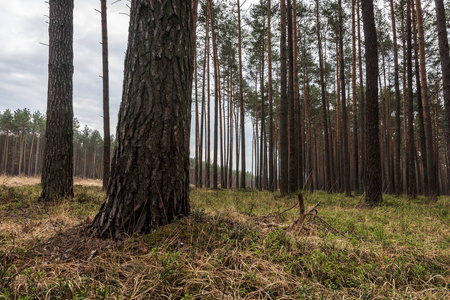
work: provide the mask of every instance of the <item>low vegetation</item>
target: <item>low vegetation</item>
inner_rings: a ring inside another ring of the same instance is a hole
[[[382,206],[371,209],[362,206],[360,197],[347,198],[340,194],[304,193],[306,210],[321,202],[316,211],[319,218],[309,215],[301,229],[290,230],[289,226],[299,215],[296,195],[282,197],[277,193],[253,191],[193,189],[191,193],[192,214],[147,235],[128,237],[119,241],[91,238],[87,229],[105,197],[100,187],[75,185],[75,198],[48,205],[37,202],[40,185],[12,186],[0,185],[0,299],[141,299],[303,299],[392,298],[396,299],[415,298],[450,299],[450,198],[442,197],[434,204],[421,197],[411,200],[386,195]]]

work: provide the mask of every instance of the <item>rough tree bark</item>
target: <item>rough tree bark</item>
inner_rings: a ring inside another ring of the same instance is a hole
[[[73,11],[74,5],[73,0],[50,0],[49,37],[48,91],[47,100],[47,114],[43,170],[41,180],[43,189],[39,199],[45,201],[58,200],[65,197],[73,197],[73,70]]]
[[[128,45],[125,63],[124,88],[117,129],[117,144],[112,161],[111,176],[107,191],[106,199],[92,225],[92,234],[108,237],[116,237],[121,234],[145,233],[174,220],[176,216],[188,214],[190,209],[189,200],[189,151],[190,117],[193,64],[193,34],[194,28],[193,13],[196,9],[196,1],[169,0],[165,1],[145,0],[136,0],[131,3]]]
[[[364,29],[365,43],[366,69],[366,109],[365,113],[366,123],[366,132],[365,136],[366,142],[366,158],[365,183],[366,197],[365,201],[370,205],[376,205],[382,202],[381,164],[380,155],[379,124],[378,91],[377,79],[378,75],[377,35],[375,26],[373,0],[362,1],[362,13]]]

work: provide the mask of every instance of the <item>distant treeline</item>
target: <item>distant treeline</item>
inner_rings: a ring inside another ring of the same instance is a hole
[[[45,115],[38,111],[32,113],[28,108],[18,109],[13,112],[8,109],[0,113],[0,174],[36,176],[40,174],[43,162],[43,156],[45,144],[45,139],[46,119]],[[74,137],[74,176],[99,179],[102,178],[103,144],[103,139],[99,131],[90,129],[86,124],[81,131],[79,121],[75,118],[73,123]]]
[[[36,176],[40,175],[43,162],[43,157],[45,142],[46,116],[38,111],[32,113],[28,108],[18,109],[13,112],[10,109],[0,112],[0,174],[7,175],[17,175]],[[79,177],[98,179],[102,179],[103,169],[103,138],[98,130],[92,130],[86,125],[81,130],[79,121],[75,118],[73,123],[74,137],[74,176]],[[194,184],[194,158],[191,158],[191,163],[190,182]],[[248,182],[248,186],[252,186],[253,178],[251,173],[247,172],[246,178]],[[111,148],[113,152],[115,140],[113,136],[111,136]],[[232,172],[234,180],[236,176],[235,171]],[[203,165],[205,168],[205,161]]]

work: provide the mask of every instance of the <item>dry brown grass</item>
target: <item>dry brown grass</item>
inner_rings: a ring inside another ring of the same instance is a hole
[[[27,176],[10,176],[0,175],[0,185],[4,185],[10,187],[27,186],[39,184],[41,182],[41,178],[32,176],[33,177]],[[92,179],[76,177],[74,179],[74,185],[93,186],[102,186],[102,179]]]
[[[179,220],[148,235],[132,237],[117,241],[93,238],[88,235],[89,225],[103,199],[103,194],[99,188],[76,186],[76,198],[45,206],[29,198],[40,190],[34,187],[5,188],[0,191],[9,197],[0,197],[0,246],[0,296],[2,291],[6,298],[32,297],[38,299],[189,299],[372,299],[376,298],[403,299],[449,299],[450,267],[448,199],[443,197],[437,204],[429,205],[419,200],[403,205],[403,199],[386,199],[385,206],[372,210],[355,208],[355,204],[340,196],[308,195],[307,208],[311,208],[320,198],[319,214],[336,227],[345,232],[345,237],[310,217],[301,232],[292,232],[274,225],[291,223],[298,213],[295,209],[284,215],[274,213],[291,207],[296,197],[281,198],[272,194],[246,191],[217,191],[193,190],[191,194],[193,209],[191,216]],[[274,218],[260,218],[269,214],[278,216]]]

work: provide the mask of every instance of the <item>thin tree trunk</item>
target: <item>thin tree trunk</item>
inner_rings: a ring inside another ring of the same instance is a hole
[[[436,15],[437,21],[437,26],[439,46],[439,51],[440,55],[442,76],[445,113],[446,125],[446,140],[447,148],[446,157],[450,157],[450,67],[449,46],[447,29],[446,24],[446,18],[443,0],[435,0]],[[447,164],[447,177],[446,186],[448,187],[450,184],[450,168]]]
[[[101,0],[101,15],[102,37],[102,62],[103,70],[102,68],[103,86],[103,127],[104,131],[103,158],[103,190],[106,190],[108,183],[110,175],[111,152],[110,145],[110,128],[109,105],[109,75],[108,52],[108,44],[107,21],[107,11],[106,0]]]
[[[217,50],[215,33],[214,26],[214,21],[212,5],[212,0],[208,0],[209,17],[211,24],[211,35],[213,47],[213,52],[214,74],[214,109],[214,142],[213,149],[214,147],[213,160],[213,189],[218,189],[218,146],[219,114],[219,107],[220,103],[219,96],[219,78],[218,73],[219,73],[217,61]]]
[[[202,96],[201,119],[201,124],[199,142],[200,143],[199,148],[199,161],[200,165],[197,182],[197,187],[201,188],[203,185],[203,138],[204,126],[206,130],[205,117],[205,98],[206,74],[207,51],[208,43],[207,41],[208,37],[208,22],[206,19],[206,29],[207,27],[205,41],[204,58],[203,62],[202,85]]]
[[[359,0],[352,0],[352,86],[353,108],[353,158],[354,162],[353,167],[354,185],[353,187],[355,191],[359,191],[359,162],[358,139],[358,128],[357,105],[356,77],[356,41],[355,18],[355,1]]]
[[[274,180],[276,180],[276,173],[274,173],[274,137],[273,132],[274,128],[273,123],[273,95],[272,66],[272,57],[271,34],[271,2],[272,1],[268,0],[267,9],[267,23],[268,29],[267,28],[268,45],[268,81],[269,89],[268,87],[269,113],[269,170],[268,187],[270,191],[274,191],[275,187]]]
[[[194,86],[195,100],[194,98],[195,104],[195,156],[194,177],[194,185],[199,188],[199,165],[202,161],[199,161],[199,146],[200,148],[199,141],[199,123],[198,110],[199,112],[198,105],[198,85],[197,81],[198,77],[197,66],[197,55],[195,52],[194,59]],[[195,51],[196,53],[196,46],[194,46]]]
[[[436,174],[436,163],[434,157],[433,145],[432,124],[429,102],[429,97],[427,81],[427,77],[425,57],[425,47],[423,23],[423,17],[421,4],[421,0],[415,0],[416,8],[419,43],[420,65],[421,85],[424,115],[425,131],[427,154],[427,159],[428,185],[430,196],[430,200],[435,201],[437,200],[438,192],[438,186]]]
[[[289,159],[288,128],[288,112],[289,102],[286,94],[287,90],[287,85],[286,54],[286,9],[285,0],[280,0],[280,24],[281,28],[280,45],[280,71],[281,75],[280,82],[280,90],[281,88],[280,99],[280,192],[285,195],[289,190]]]
[[[395,16],[394,1],[390,0],[391,18],[393,37],[394,66],[394,77],[395,97],[396,101],[395,124],[396,127],[395,132],[395,169],[395,182],[394,180],[395,194],[399,196],[402,192],[401,177],[401,167],[400,169],[401,161],[401,122],[400,118],[401,112],[401,103],[399,83],[399,72],[398,57],[397,38]]]
[[[344,188],[346,197],[351,195],[350,178],[350,168],[349,159],[348,142],[347,119],[346,95],[345,84],[345,74],[344,59],[343,36],[343,30],[342,9],[341,0],[338,0],[339,24],[339,42],[340,64],[341,73],[340,71],[341,88],[342,98],[341,100],[342,104],[342,112],[343,120],[342,118],[343,130],[343,150],[344,176]]]
[[[207,125],[207,140],[206,163],[206,169],[205,173],[206,181],[206,188],[210,188],[211,184],[210,183],[210,160],[211,162],[210,155],[210,133],[211,129],[210,120],[210,113],[211,109],[210,108],[211,104],[210,93],[210,55],[209,32],[209,18],[207,18],[206,23],[206,36],[207,44],[206,48],[207,52],[206,56],[207,58],[207,87],[208,85],[207,92],[207,121],[206,119]]]
[[[359,80],[360,90],[360,124],[361,128],[360,135],[361,135],[360,140],[361,163],[360,174],[361,183],[360,186],[360,191],[362,194],[365,190],[365,176],[366,154],[365,135],[366,131],[365,110],[365,99],[363,79],[362,62],[361,45],[362,43],[360,29],[360,0],[356,0],[357,4],[357,15],[358,53]]]
[[[413,109],[413,94],[412,81],[413,77],[412,72],[412,39],[411,12],[411,0],[407,0],[406,40],[407,42],[407,68],[408,90],[407,104],[408,138],[406,153],[408,169],[407,178],[407,195],[413,198],[416,197],[416,181],[414,161],[414,150],[413,152],[414,144]]]
[[[419,133],[421,157],[421,161],[423,168],[423,179],[424,195],[428,196],[429,194],[428,181],[427,152],[425,134],[425,130],[423,108],[421,87],[421,83],[419,65],[419,58],[418,60],[419,53],[418,49],[417,28],[416,20],[415,16],[414,1],[412,0],[412,25],[414,44],[415,76],[417,92],[417,109],[419,120]]]
[[[322,111],[322,115],[324,136],[325,158],[325,191],[330,192],[331,184],[331,175],[329,138],[328,122],[326,102],[325,79],[322,50],[322,44],[320,30],[319,9],[319,0],[316,1],[317,33],[318,41],[319,59],[320,77],[321,93]]]
[[[298,42],[297,25],[297,4],[296,0],[292,0],[292,5],[293,7],[292,12],[293,46],[293,60],[294,100],[294,120],[295,124],[294,131],[295,129],[294,136],[296,140],[297,166],[296,170],[297,184],[297,190],[302,189],[303,187],[303,151],[302,147],[303,141],[302,131],[303,131],[301,116],[300,100],[299,89],[298,66],[298,47],[297,40]]]
[[[242,158],[241,163],[241,175],[239,188],[246,189],[246,180],[245,151],[245,127],[244,110],[243,87],[242,63],[242,53],[241,39],[242,41],[241,34],[241,27],[240,8],[240,4],[239,0],[237,0],[238,12],[238,44],[239,66],[239,88],[240,110],[240,131],[241,141],[240,139],[241,147],[241,154]],[[235,171],[238,172],[238,170]]]

